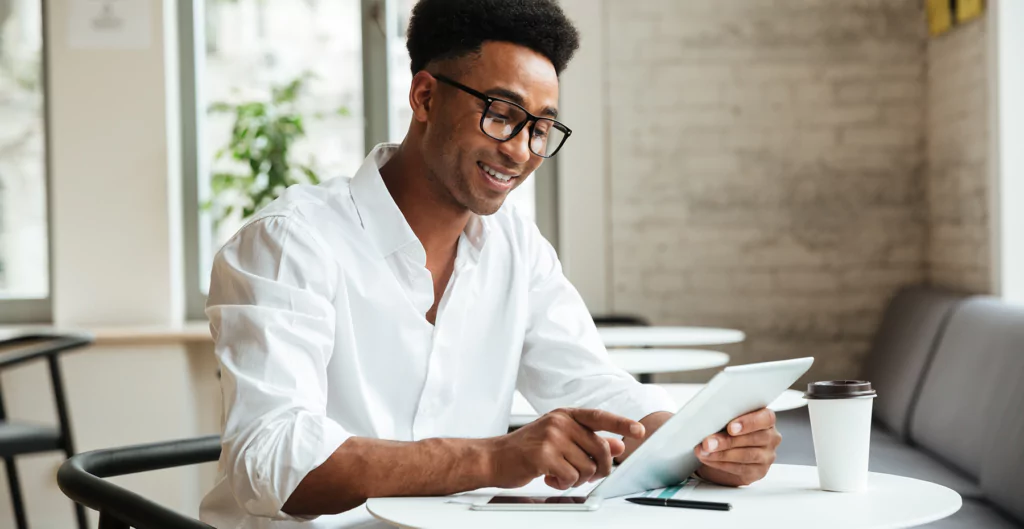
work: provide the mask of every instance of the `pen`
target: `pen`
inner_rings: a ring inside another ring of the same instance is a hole
[[[682,500],[640,497],[626,498],[627,501],[641,505],[673,507],[723,511],[727,511],[731,510],[731,504],[727,503],[689,500]]]

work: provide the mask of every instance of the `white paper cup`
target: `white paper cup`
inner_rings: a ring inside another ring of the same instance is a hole
[[[867,489],[872,408],[875,395],[868,382],[857,381],[832,381],[810,384],[807,395],[814,447],[821,490],[839,492],[859,492]],[[823,390],[812,386],[827,384],[833,386]],[[837,384],[848,388],[836,388]]]

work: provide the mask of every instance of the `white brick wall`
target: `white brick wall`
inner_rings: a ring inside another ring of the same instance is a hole
[[[989,129],[986,20],[978,19],[928,43],[926,134],[927,140],[926,160],[928,221],[930,227],[927,248],[927,276],[931,282],[967,292],[990,293],[993,285],[989,267],[990,259],[988,152]]]
[[[745,344],[727,348],[736,363],[810,355],[819,358],[809,378],[857,377],[859,367],[886,299],[898,286],[923,280],[927,237],[924,177],[925,65],[926,43],[919,0],[776,0],[768,3],[745,0],[607,0],[610,151],[610,199],[612,307],[617,311],[641,313],[659,324],[715,325],[744,329],[750,337]]]

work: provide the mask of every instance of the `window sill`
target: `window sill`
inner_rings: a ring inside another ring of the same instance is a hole
[[[155,345],[197,343],[212,343],[208,321],[190,321],[180,325],[161,326],[151,325],[125,326],[89,328],[88,331],[94,334],[95,338],[94,345],[102,346],[119,345]]]
[[[87,327],[82,329],[93,334],[95,338],[94,345],[98,346],[151,345],[169,345],[195,343],[212,343],[212,337],[209,330],[209,324],[205,321],[190,321],[180,325],[136,325],[93,327]],[[37,331],[54,331],[54,327],[47,325],[1,325],[0,330],[0,337],[14,332]]]

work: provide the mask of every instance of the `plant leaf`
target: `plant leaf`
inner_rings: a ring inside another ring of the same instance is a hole
[[[304,116],[296,104],[303,95],[307,82],[317,76],[308,71],[284,84],[271,87],[270,100],[243,101],[236,104],[215,103],[209,107],[212,112],[234,113],[234,122],[226,145],[216,152],[215,160],[230,156],[238,166],[232,165],[235,170],[220,171],[211,175],[210,186],[213,197],[206,207],[212,210],[217,220],[226,218],[240,209],[243,221],[281,195],[288,186],[305,182],[318,184],[320,180],[313,164],[301,164],[292,160],[292,146],[306,135],[306,118],[323,118],[324,114],[319,112]],[[342,106],[336,113],[345,116],[349,115],[348,109]]]
[[[320,180],[314,169],[306,165],[300,165],[299,169],[303,172],[310,183],[316,185],[320,183]]]
[[[235,106],[225,102],[214,102],[208,106],[208,113],[231,113],[235,112],[236,107]]]

